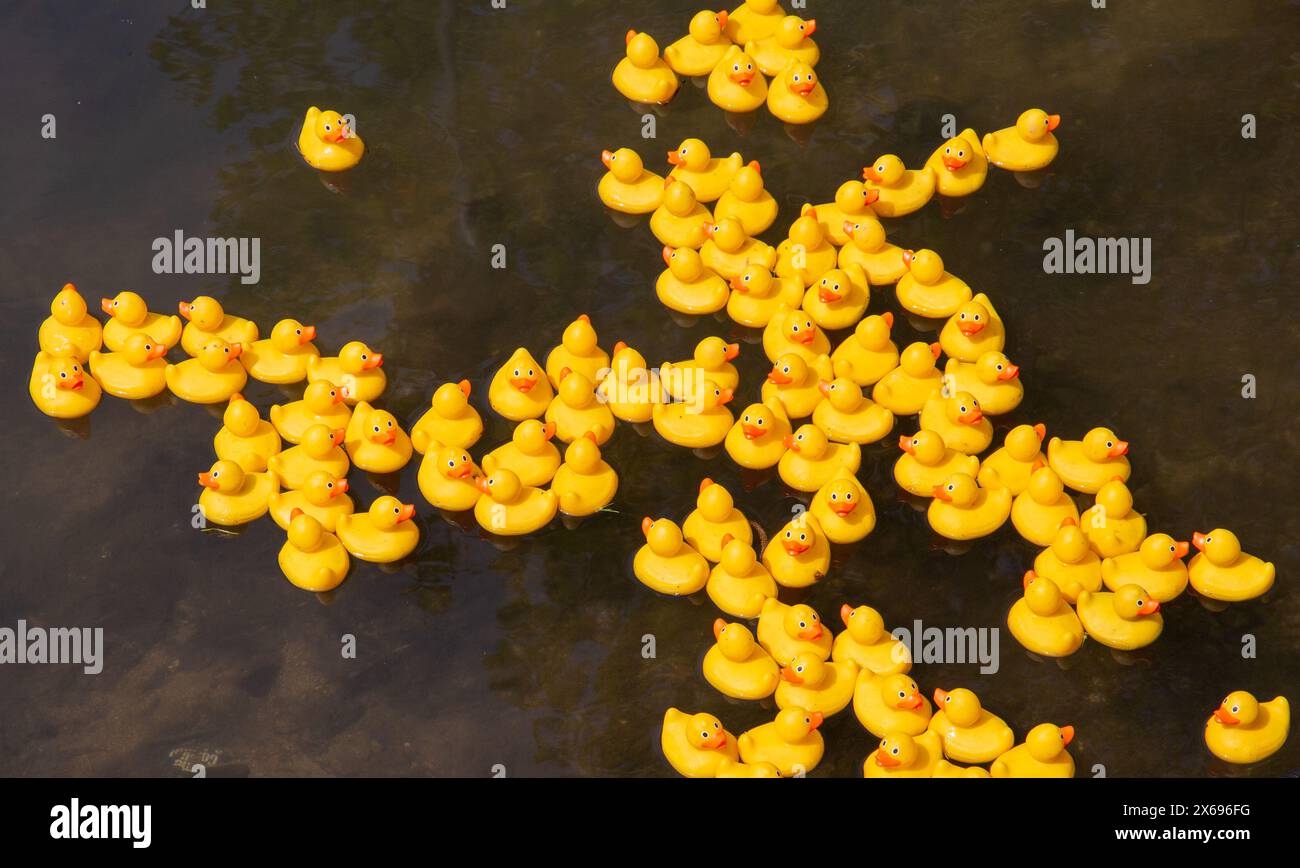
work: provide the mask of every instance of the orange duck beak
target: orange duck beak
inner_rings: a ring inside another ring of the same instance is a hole
[[[342,445],[344,441],[346,433],[346,429],[342,428],[336,428],[338,429],[333,429],[331,433],[333,445],[338,446]]]
[[[830,382],[823,380],[819,380],[818,385],[818,389],[821,394],[828,397],[830,392]]]
[[[932,489],[933,496],[938,499],[945,502],[951,502],[951,496],[943,485],[935,485]]]
[[[1046,426],[1042,423],[1037,423],[1032,426],[1040,443],[1044,440],[1046,433]]]
[[[1240,723],[1239,719],[1234,716],[1221,706],[1213,710],[1213,715],[1217,722],[1226,726],[1234,726]]]
[[[924,700],[919,691],[913,691],[911,694],[899,702],[898,707],[907,710],[913,710],[922,706]]]
[[[1188,553],[1190,548],[1188,541],[1177,541],[1175,544],[1175,554],[1178,559],[1184,558]]]
[[[471,395],[471,382],[467,379],[463,379],[456,384],[463,395],[467,398]]]
[[[968,164],[969,160],[964,159],[949,155],[943,155],[942,160],[945,167],[950,171],[954,171],[963,168]]]
[[[1149,615],[1157,613],[1160,609],[1160,605],[1158,601],[1154,599],[1148,599],[1143,607],[1139,608],[1138,613],[1141,615]]]
[[[898,444],[900,449],[906,453],[911,454],[913,453],[913,448],[911,444],[911,440],[912,438],[905,435],[900,435],[899,442]]]
[[[749,290],[739,275],[730,279],[729,284],[732,290],[742,293],[747,293]]]
[[[362,365],[363,370],[367,370],[379,367],[381,367],[383,363],[383,357],[381,353],[373,353]]]
[[[553,439],[557,430],[557,423],[550,421],[543,424],[543,433],[545,441],[549,441]]]
[[[716,618],[712,626],[713,633],[716,641],[720,640],[721,633],[726,625],[726,621],[721,618]]]
[[[607,169],[611,167],[614,157],[613,152],[606,150],[602,150],[600,157],[602,163]]]
[[[372,442],[381,445],[390,445],[396,440],[396,432],[392,430],[388,430],[377,434],[371,434],[369,438]]]
[[[782,444],[788,449],[797,453],[800,450],[794,437],[793,434],[788,434],[783,437]]]
[[[160,343],[154,345],[149,351],[146,356],[146,360],[151,361],[164,357],[168,350],[166,346]]]
[[[805,38],[811,36],[816,32],[817,24],[816,19],[809,19],[805,21],[805,27],[804,34]]]
[[[812,93],[816,86],[815,81],[807,81],[797,84],[793,84],[789,85],[789,90],[801,96],[807,96]]]
[[[1012,364],[1008,364],[1004,370],[997,375],[997,379],[1001,381],[1008,381],[1017,378],[1019,373],[1019,366]]]
[[[768,381],[778,385],[787,385],[792,382],[792,378],[781,372],[778,368],[774,367],[767,375]]]
[[[823,724],[825,717],[823,713],[819,711],[810,714],[810,731],[815,731]]]
[[[641,527],[643,535],[647,536],[654,523],[653,519],[647,516],[642,518]],[[482,490],[486,491],[486,480],[480,477],[480,483],[478,487]]]
[[[179,312],[187,321],[191,320],[193,311],[192,304],[189,302],[180,302],[178,306]]]
[[[787,554],[791,556],[797,556],[809,550],[810,544],[800,542],[792,539],[782,539],[782,545]],[[820,635],[820,628],[818,628],[818,635]]]
[[[671,257],[674,251],[672,247],[665,245],[662,249],[662,257],[666,266],[670,265]]]
[[[947,691],[937,688],[936,688],[933,694],[933,701],[936,706],[942,706],[946,700],[948,695]]]
[[[900,761],[887,754],[882,753],[877,749],[875,756],[875,762],[879,767],[888,768],[892,768],[901,765]]]
[[[230,356],[231,360],[237,359],[242,355],[243,349],[242,345],[239,343],[230,344]]]
[[[305,344],[315,339],[317,332],[316,327],[313,325],[303,326],[301,335],[299,337],[299,344]]]
[[[748,87],[752,82],[754,77],[754,73],[749,71],[737,72],[733,70],[727,74],[728,79],[732,82],[742,87]]]
[[[840,612],[841,618],[845,625],[847,627],[854,608],[845,602],[840,608]]]
[[[730,403],[734,398],[734,389],[730,388],[720,389],[720,394],[717,401],[720,406]]]
[[[831,505],[832,511],[841,517],[845,517],[849,515],[857,508],[857,501],[839,501]]]
[[[676,150],[671,150],[667,152],[667,161],[672,165],[676,167],[682,167],[685,165],[685,161]]]
[[[958,417],[958,421],[964,424],[976,424],[983,420],[983,416],[982,411],[978,408],[973,407],[969,410]]]
[[[724,359],[727,361],[731,361],[737,358],[740,352],[740,343],[728,343],[724,353]]]
[[[1053,131],[1059,127],[1061,120],[1061,116],[1058,114],[1053,114],[1048,116],[1047,121],[1047,128],[1049,132]]]
[[[526,394],[538,384],[538,377],[533,377],[513,377],[509,378],[510,384],[519,391]]]
[[[958,322],[959,331],[965,336],[970,337],[975,335],[982,331],[985,327],[985,322]]]
[[[201,486],[214,490],[219,490],[219,484],[212,476],[210,472],[204,472],[199,474],[198,475],[198,481]]]
[[[112,299],[101,297],[101,309],[103,313],[111,316],[113,312],[112,309]]]
[[[473,471],[473,467],[472,464],[467,463],[452,471],[449,475],[451,478],[462,479],[471,475]]]
[[[862,171],[862,175],[864,180],[870,181],[878,183],[882,182],[883,178],[874,166],[865,167]]]
[[[846,236],[853,239],[855,230],[855,225],[852,221],[846,220],[842,224],[842,230]]]
[[[753,440],[757,439],[766,433],[765,429],[746,423],[742,423],[741,429],[744,436],[747,440]]]
[[[869,189],[865,192],[864,203],[869,206],[878,201],[880,194],[879,190],[875,189]]]
[[[1129,447],[1129,442],[1120,440],[1108,451],[1108,457],[1112,458],[1126,455]]]
[[[339,496],[349,491],[349,482],[345,479],[340,479],[335,485],[330,494],[331,498]]]
[[[1191,540],[1192,544],[1197,550],[1202,552],[1204,551],[1206,535],[1200,532],[1193,532]]]
[[[1060,728],[1063,738],[1063,745],[1068,746],[1073,741],[1075,734],[1075,728],[1071,725],[1067,725]]]
[[[811,627],[800,631],[796,634],[797,638],[806,641],[816,641],[822,636],[822,629],[820,621]]]
[[[721,10],[715,15],[715,19],[720,27],[725,28],[729,19],[727,10]]]
[[[404,522],[412,519],[415,513],[415,505],[413,504],[403,504],[398,515],[398,523]]]
[[[824,303],[831,303],[842,299],[843,295],[838,293],[826,286],[819,284],[818,293],[819,300]]]
[[[1022,578],[1022,587],[1027,590],[1030,583],[1038,577],[1035,571],[1031,569],[1025,572]]]
[[[800,343],[807,345],[812,343],[816,336],[816,327],[814,326],[805,330],[797,340]]]
[[[804,680],[795,673],[792,667],[788,666],[781,668],[781,679],[786,682],[797,685],[803,684]]]

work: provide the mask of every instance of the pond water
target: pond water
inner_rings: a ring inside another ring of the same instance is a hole
[[[24,387],[51,295],[70,280],[92,299],[133,288],[160,311],[205,292],[266,328],[285,315],[316,324],[323,350],[360,338],[383,352],[391,382],[382,402],[409,426],[440,382],[468,377],[482,409],[490,375],[521,342],[541,357],[577,313],[590,313],[605,347],[624,339],[654,360],[683,358],[707,334],[742,338],[740,407],[752,400],[768,364],[753,339],[710,317],[683,327],[653,297],[660,250],[645,224],[622,229],[595,198],[600,149],[631,145],[662,173],[664,152],[689,135],[758,161],[781,206],[774,243],[805,201],[822,202],[873,157],[891,151],[918,165],[939,142],[943,114],[982,132],[1009,124],[1031,104],[1062,114],[1062,152],[1046,174],[1024,182],[995,169],[978,195],[889,223],[891,241],[940,250],[950,268],[999,305],[1029,397],[995,432],[1028,420],[1070,438],[1103,423],[1131,442],[1134,497],[1152,527],[1183,539],[1222,524],[1278,567],[1279,583],[1266,598],[1213,612],[1189,594],[1165,607],[1166,629],[1156,645],[1122,658],[1091,642],[1062,665],[1031,659],[1005,629],[1005,615],[1036,552],[1008,527],[957,556],[946,552],[891,480],[897,434],[866,450],[860,476],[876,503],[880,526],[865,542],[836,550],[830,575],[801,595],[837,627],[841,602],[873,604],[891,626],[1002,627],[998,672],[981,676],[977,664],[918,664],[921,689],[969,685],[1021,735],[1041,720],[1074,724],[1079,771],[1121,776],[1285,774],[1300,765],[1300,739],[1263,764],[1238,770],[1213,760],[1200,739],[1205,717],[1229,689],[1296,696],[1300,617],[1296,593],[1296,302],[1284,275],[1299,265],[1291,168],[1297,160],[1293,3],[1033,3],[810,0],[832,111],[812,130],[792,136],[765,111],[734,128],[692,82],[656,118],[656,139],[608,82],[629,25],[670,42],[700,4],[511,1],[498,11],[487,0],[288,4],[24,3],[6,11],[7,184],[1,210],[0,356],[11,386],[0,393],[5,432],[0,625],[102,626],[106,645],[103,674],[84,676],[77,667],[4,666],[0,773],[14,775],[175,775],[199,760],[214,774],[299,775],[633,775],[672,774],[657,745],[665,708],[715,711],[734,733],[771,719],[774,709],[726,701],[699,674],[717,612],[707,599],[661,598],[631,577],[642,515],[685,517],[702,476],[720,481],[770,534],[798,502],[774,474],[741,474],[724,453],[708,460],[621,425],[605,452],[623,480],[612,512],[496,548],[469,522],[441,517],[418,494],[415,461],[400,475],[399,496],[416,503],[422,539],[414,557],[390,570],[359,563],[328,604],[287,584],[275,564],[284,533],[265,520],[234,536],[191,528],[196,473],[208,468],[219,417],[194,405],[106,400],[84,424],[59,426],[32,408]],[[1042,241],[1071,229],[1081,235],[1151,238],[1152,281],[1135,286],[1126,275],[1044,275]],[[261,238],[261,279],[152,273],[152,240],[175,233]],[[359,169],[328,184],[299,160],[291,142],[310,104],[353,113],[369,149]],[[822,727],[829,748],[815,775],[857,775],[875,741],[847,711]],[[508,438],[512,425],[485,411],[488,428],[475,456]],[[263,409],[285,397],[278,388],[251,382],[246,394]],[[365,506],[381,488],[355,472],[352,489]],[[900,317],[896,340],[933,339]],[[870,309],[900,312],[890,290],[880,290]],[[44,114],[56,116],[57,138],[37,134]],[[1257,138],[1241,137],[1243,114],[1257,116]],[[490,267],[495,244],[505,245],[507,268]],[[356,638],[356,660],[340,654],[345,635]],[[1254,636],[1258,656],[1242,658],[1244,635]],[[1241,397],[1249,373],[1258,395]]]

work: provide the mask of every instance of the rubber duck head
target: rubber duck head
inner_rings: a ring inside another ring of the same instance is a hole
[[[1083,452],[1090,461],[1101,462],[1127,454],[1129,443],[1118,438],[1110,428],[1098,427],[1087,432],[1082,441]]]
[[[220,327],[224,319],[224,310],[222,306],[216,299],[209,296],[199,296],[189,302],[180,302],[178,306],[180,314],[203,331],[214,331]]]
[[[738,357],[741,346],[737,343],[730,343],[719,337],[711,336],[705,338],[698,343],[693,352],[693,360],[705,369],[715,370]]]
[[[1039,762],[1049,762],[1057,758],[1061,753],[1073,740],[1075,732],[1073,726],[1059,726],[1049,723],[1042,723],[1031,729],[1026,735],[1025,744],[1031,756]]]
[[[391,446],[396,440],[399,429],[395,417],[388,411],[375,409],[368,415],[365,437],[374,444],[382,446]]]
[[[861,389],[850,379],[843,377],[838,377],[829,381],[823,380],[819,381],[819,389],[832,407],[841,412],[852,413],[862,407],[866,399]]]
[[[1036,463],[1030,475],[1027,490],[1030,496],[1036,503],[1046,506],[1054,505],[1059,502],[1064,494],[1064,484],[1058,474],[1049,466],[1040,462]]]
[[[1004,445],[1009,455],[1014,459],[1021,462],[1033,461],[1040,453],[1042,441],[1046,434],[1046,426],[1039,423],[1032,425],[1026,424],[1018,425],[1009,431],[1004,441]]]
[[[604,166],[621,182],[630,184],[636,182],[642,175],[644,171],[643,159],[632,149],[624,147],[613,151],[603,150],[601,154],[601,160]]]
[[[767,381],[779,386],[794,385],[801,385],[808,381],[810,369],[803,357],[795,353],[785,353],[778,357],[772,368],[767,375]]]
[[[702,412],[719,408],[730,402],[734,396],[734,390],[730,388],[723,389],[712,380],[706,378],[700,391],[700,399],[697,403]]]
[[[734,499],[727,489],[706,476],[700,483],[696,504],[701,516],[708,521],[716,523],[724,522],[731,518],[734,510]]]
[[[759,439],[771,432],[776,418],[775,412],[765,404],[759,403],[754,403],[745,408],[739,421],[741,428],[741,432],[746,439],[751,441]]]
[[[311,552],[319,549],[325,539],[325,530],[322,524],[316,518],[305,512],[300,508],[294,507],[292,511],[287,532],[288,541],[296,548],[305,552]]]
[[[853,608],[845,602],[840,609],[841,618],[850,636],[858,643],[868,645],[875,644],[884,636],[885,630],[883,619],[879,612],[870,606],[862,605]]]
[[[698,713],[691,716],[685,725],[686,738],[692,747],[699,750],[716,750],[725,747],[727,743],[727,735],[719,719],[712,714],[704,713]]]
[[[936,342],[929,344],[919,341],[908,345],[900,355],[900,366],[907,375],[914,378],[921,378],[933,371],[941,350],[940,344]]]
[[[538,384],[540,377],[539,372],[541,367],[527,349],[520,347],[512,355],[503,368],[507,373],[510,386],[521,392],[526,394]]]
[[[242,353],[242,346],[238,343],[230,344],[220,338],[212,337],[200,348],[196,358],[205,369],[214,373],[220,371],[228,365],[234,362]]]
[[[893,312],[886,312],[879,315],[872,315],[860,320],[855,329],[855,337],[864,349],[875,351],[884,350],[889,344],[891,340],[891,332],[894,321]],[[933,358],[929,364],[933,365]]]
[[[49,374],[54,377],[56,388],[65,390],[78,391],[83,388],[85,377],[82,367],[73,357],[64,355],[57,355],[52,357],[49,366]]]
[[[670,557],[679,553],[684,544],[681,528],[668,518],[652,519],[646,516],[642,521],[642,530],[651,551],[662,557]]]
[[[728,253],[736,253],[749,240],[739,219],[731,217],[727,217],[712,224],[705,224],[704,229],[706,236],[721,250]]]
[[[880,767],[889,769],[898,768],[907,768],[914,764],[918,755],[918,748],[912,736],[902,731],[890,731],[885,733],[879,744],[878,749],[875,753],[875,764]]]
[[[813,423],[806,423],[785,438],[785,446],[808,460],[816,461],[824,457],[828,450],[829,442],[825,433]]]
[[[923,707],[924,699],[915,681],[905,674],[893,674],[882,679],[880,688],[882,701],[889,708],[900,710],[913,710]]]
[[[1058,612],[1063,602],[1063,598],[1058,586],[1051,579],[1037,575],[1032,569],[1025,573],[1023,578],[1024,594],[1024,600],[1029,608],[1034,614],[1045,617],[1050,616]]]
[[[799,686],[804,686],[815,689],[824,684],[830,671],[829,667],[818,656],[808,653],[802,653],[795,656],[788,665],[782,668],[781,676],[784,681]]]
[[[744,662],[752,656],[756,644],[753,634],[745,625],[738,623],[729,623],[720,617],[713,622],[712,628],[718,648],[726,658],[735,662]]]
[[[712,158],[711,152],[706,143],[697,138],[687,138],[681,142],[675,150],[668,152],[668,162],[675,167],[697,172],[707,169]]]
[[[318,460],[325,458],[337,447],[343,443],[345,435],[345,429],[341,428],[333,429],[324,424],[317,423],[308,427],[304,433],[301,444],[308,455]]]
[[[230,398],[223,414],[223,424],[232,433],[238,436],[247,437],[254,434],[262,420],[256,407],[240,393],[235,393]]]
[[[845,518],[853,513],[864,500],[864,492],[854,476],[847,475],[838,476],[827,482],[822,490],[825,496],[825,501],[830,510],[840,517]]]
[[[474,468],[471,458],[465,450],[449,446],[444,446],[434,455],[435,465],[441,475],[449,480],[469,480],[473,477]]]
[[[274,347],[282,352],[288,352],[315,339],[316,335],[315,326],[304,325],[296,319],[286,318],[276,323],[271,332],[270,339]]]
[[[905,163],[895,154],[885,154],[876,159],[873,164],[864,168],[863,173],[864,180],[868,180],[880,185],[888,187],[897,184],[903,177],[905,170]]]
[[[883,248],[886,242],[886,231],[878,219],[860,219],[851,221],[847,220],[843,223],[842,229],[855,247],[865,252],[875,252]]]
[[[777,283],[771,271],[762,265],[755,263],[749,263],[741,273],[729,281],[730,288],[737,292],[759,298],[767,298],[775,290]]]
[[[789,50],[799,47],[804,39],[811,36],[815,33],[817,26],[815,18],[805,20],[797,16],[787,15],[780,21],[774,35],[778,45]]]
[[[326,506],[335,498],[345,494],[349,489],[348,481],[344,478],[336,477],[324,470],[317,470],[309,474],[305,482],[302,490],[308,501],[317,506]]]
[[[780,0],[748,0],[745,5],[753,12],[762,15],[770,15],[778,9]]]
[[[797,60],[790,60],[779,75],[782,83],[791,93],[797,96],[806,98],[814,91],[817,85],[817,77],[813,68],[805,62]]]
[[[1040,140],[1048,133],[1055,130],[1060,124],[1060,114],[1050,115],[1038,108],[1032,108],[1022,113],[1017,119],[1016,128],[1019,134],[1024,140],[1032,142]]]
[[[1160,603],[1154,599],[1139,585],[1131,583],[1122,586],[1116,590],[1112,601],[1115,612],[1123,619],[1131,621],[1154,614],[1160,610]]]
[[[597,350],[598,339],[597,334],[591,323],[589,315],[581,314],[563,330],[561,345],[571,353],[578,356],[589,356]]]
[[[721,557],[720,564],[726,573],[733,576],[744,577],[749,575],[753,570],[757,562],[757,555],[752,546],[728,533],[723,536],[721,544]]]
[[[574,409],[583,409],[590,406],[596,402],[595,387],[591,380],[580,372],[564,367],[558,374],[559,384],[558,395],[564,404]]]
[[[139,332],[129,334],[123,343],[122,352],[129,364],[136,366],[141,366],[152,360],[163,358],[167,351],[167,347],[144,334]]]
[[[925,285],[933,285],[941,279],[944,273],[944,264],[940,254],[930,249],[922,249],[917,251],[906,250],[903,254],[904,261],[914,279],[918,282]]]
[[[970,392],[959,391],[944,400],[944,410],[947,420],[954,425],[976,425],[984,419],[978,400]]]
[[[974,726],[979,720],[982,710],[980,701],[975,693],[965,688],[957,688],[951,691],[936,689],[933,697],[936,708],[942,710],[953,725],[965,728]]]
[[[1074,518],[1068,516],[1062,520],[1051,545],[1051,550],[1060,561],[1067,564],[1078,564],[1086,558],[1090,551],[1090,547],[1088,539]]]
[[[1103,515],[1116,518],[1121,518],[1129,514],[1133,507],[1133,498],[1130,490],[1121,478],[1116,477],[1102,485],[1096,495],[1096,504],[1102,508]]]
[[[521,453],[532,455],[539,455],[546,451],[546,446],[556,433],[556,425],[553,421],[544,423],[535,419],[529,419],[521,422],[517,425],[512,435],[512,441]]]
[[[80,294],[72,283],[67,283],[53,298],[50,307],[51,314],[56,321],[64,325],[72,326],[80,324],[87,315],[87,306],[85,300]]]
[[[307,409],[312,413],[318,415],[328,412],[335,405],[344,401],[343,389],[326,380],[318,380],[309,384],[304,391],[303,401]]]
[[[810,712],[798,706],[792,706],[779,712],[775,719],[774,724],[775,733],[780,740],[787,744],[796,744],[801,742],[821,726],[824,720],[823,712]]]
[[[947,453],[946,443],[939,433],[922,429],[910,437],[904,435],[900,437],[899,445],[902,450],[912,456],[916,461],[925,466],[936,466],[942,462]]]
[[[139,294],[131,291],[123,291],[111,298],[101,298],[101,310],[123,325],[130,327],[138,327],[144,323],[148,315],[147,304]]]
[[[724,10],[713,12],[709,10],[702,10],[694,15],[691,20],[688,29],[690,36],[699,43],[705,45],[712,45],[717,43],[721,37],[728,20],[728,13]]]
[[[628,30],[625,37],[627,58],[637,67],[643,69],[652,69],[659,60],[659,47],[656,41],[646,33],[633,30]]]
[[[968,165],[973,158],[971,143],[961,136],[957,136],[950,139],[945,143],[941,156],[942,163],[947,170],[956,171]]]
[[[801,311],[795,311],[785,318],[783,331],[786,338],[793,342],[805,345],[811,345],[817,336],[817,328],[809,316]]]
[[[198,475],[198,482],[202,486],[224,494],[232,494],[236,492],[243,486],[246,474],[238,463],[224,458],[214,463],[208,471]]]
[[[729,186],[730,192],[738,199],[748,202],[754,202],[758,200],[765,190],[764,183],[761,172],[761,164],[757,161],[751,161],[734,175]]]
[[[1008,359],[1005,354],[995,351],[990,351],[982,354],[975,364],[975,372],[978,379],[986,385],[993,385],[1018,378],[1020,369]]]
[[[622,377],[646,370],[647,363],[643,354],[623,341],[618,341],[614,346],[611,356],[611,368]]]
[[[350,341],[341,348],[338,356],[340,366],[344,372],[355,376],[365,371],[381,367],[383,363],[383,357],[381,353],[374,352],[368,345],[360,341]]]
[[[1139,556],[1143,564],[1149,569],[1156,570],[1166,568],[1175,561],[1186,556],[1189,550],[1189,541],[1176,541],[1170,535],[1163,533],[1157,533],[1149,536],[1143,541],[1139,549]]]
[[[812,250],[821,246],[824,242],[824,233],[818,220],[815,209],[805,203],[799,217],[794,220],[789,228],[788,239],[792,245],[803,245],[805,250]]]
[[[1220,567],[1228,567],[1235,563],[1241,555],[1242,549],[1238,537],[1232,532],[1223,528],[1217,528],[1206,534],[1194,531],[1191,542],[1197,550],[1203,553],[1209,562]]]
[[[807,641],[816,641],[822,636],[823,628],[819,615],[812,607],[805,604],[798,604],[788,608],[784,614],[783,623],[783,628],[787,635],[792,638]]]
[[[1258,717],[1259,702],[1251,693],[1245,691],[1232,691],[1213,712],[1214,719],[1220,724],[1226,726],[1248,726],[1255,722]]]
[[[314,133],[320,141],[330,143],[335,143],[356,136],[348,119],[336,111],[332,110],[325,110],[318,115],[314,126]]]
[[[759,75],[759,72],[752,57],[737,45],[733,45],[725,53],[720,65],[724,71],[727,78],[730,82],[742,88],[748,88]]]
[[[389,495],[385,495],[376,499],[371,505],[368,511],[372,522],[375,527],[384,530],[395,528],[403,522],[411,520],[415,513],[415,504],[404,504],[395,497]]]
[[[590,474],[600,469],[602,462],[602,454],[597,441],[600,431],[589,431],[577,438],[567,447],[564,457],[565,463],[579,474]]]
[[[841,300],[849,294],[852,289],[852,283],[847,273],[839,268],[828,270],[817,283],[818,298],[822,303],[832,304]]]
[[[992,315],[986,305],[976,300],[971,300],[962,306],[953,317],[959,330],[965,337],[972,337],[985,329],[992,320]]]
[[[523,486],[517,474],[507,468],[499,468],[486,477],[477,477],[475,481],[477,487],[495,501],[499,503],[509,503],[516,499],[521,493]]]
[[[448,382],[441,385],[436,389],[431,399],[431,407],[440,416],[444,418],[456,418],[466,411],[471,390],[471,384],[467,379],[463,379],[457,383]]]

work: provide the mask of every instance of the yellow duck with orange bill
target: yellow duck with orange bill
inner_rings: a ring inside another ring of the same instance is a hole
[[[1244,764],[1258,762],[1276,753],[1286,742],[1289,732],[1290,713],[1288,699],[1280,695],[1267,702],[1260,702],[1248,691],[1232,691],[1221,703],[1207,720],[1204,735],[1206,745],[1215,756],[1229,763]]]
[[[737,738],[723,728],[721,723],[714,715],[705,713],[689,714],[671,707],[665,712],[661,732],[661,748],[670,765],[680,774],[689,778],[713,778],[724,762],[739,763],[740,757]]]
[[[74,356],[70,347],[65,347],[60,355],[53,355],[43,350],[36,354],[29,380],[29,394],[37,408],[52,418],[67,419],[79,418],[92,412],[102,398],[102,387],[93,377],[87,377],[82,365]]]
[[[197,356],[177,364],[168,364],[165,370],[166,383],[174,395],[191,403],[210,404],[225,402],[233,395],[243,390],[248,380],[247,372],[238,360],[242,350],[241,344],[229,344],[219,337],[212,337],[198,351]]]
[[[1197,592],[1206,598],[1230,602],[1239,602],[1261,596],[1272,587],[1276,573],[1273,563],[1264,561],[1259,557],[1243,552],[1238,537],[1226,528],[1217,528],[1206,534],[1194,532],[1191,541],[1198,551],[1189,564],[1188,569],[1190,583]]]
[[[474,445],[483,434],[483,421],[477,410],[469,403],[471,385],[468,380],[463,379],[456,383],[444,383],[436,389],[431,399],[431,405],[413,426],[410,435],[414,450],[424,455],[433,442],[466,449]]]
[[[1043,169],[1053,161],[1059,150],[1059,143],[1054,134],[1060,123],[1060,114],[1049,114],[1039,108],[1032,108],[1020,114],[1014,126],[985,134],[982,144],[988,162],[1002,169],[1025,172]]]
[[[103,344],[103,328],[100,322],[88,313],[87,303],[72,283],[67,283],[54,297],[50,306],[51,315],[44,320],[38,330],[38,340],[41,350],[52,355],[71,356],[79,362],[85,362],[92,351],[98,351]],[[121,350],[119,346],[108,348],[112,350]]]
[[[307,377],[309,382],[327,381],[341,387],[343,396],[347,404],[354,405],[360,402],[373,402],[381,396],[387,384],[387,378],[382,366],[385,358],[362,341],[351,341],[342,346],[337,357],[310,356],[307,361]]]
[[[551,481],[563,460],[558,448],[553,442],[556,430],[554,423],[546,423],[533,419],[527,419],[516,425],[510,442],[498,447],[485,455],[482,460],[483,469],[489,474],[499,468],[508,469],[515,473],[523,485],[540,486],[545,485]]]
[[[352,556],[372,563],[387,563],[399,560],[410,554],[419,542],[419,529],[413,520],[415,509],[414,504],[403,504],[395,496],[385,495],[376,499],[366,512],[338,516],[336,533],[343,545]]]
[[[214,450],[218,458],[236,461],[247,472],[259,472],[267,470],[269,459],[281,451],[282,443],[280,435],[270,423],[262,418],[257,408],[237,392],[230,397],[227,407],[223,414],[223,426],[213,438]]]
[[[218,338],[230,344],[250,345],[259,338],[258,327],[250,320],[228,314],[217,300],[209,296],[198,296],[191,301],[178,303],[180,315],[188,321],[182,330],[180,342],[184,351],[191,356],[197,356],[213,337]]]
[[[1049,723],[1042,723],[1031,729],[1026,735],[1025,742],[1012,748],[995,759],[989,769],[992,778],[1070,778],[1074,776],[1075,763],[1067,748],[1076,734],[1073,726],[1059,726]]]
[[[338,172],[353,168],[361,159],[365,150],[364,142],[357,134],[351,117],[332,110],[323,111],[313,105],[307,111],[297,141],[298,150],[308,164],[321,171]]]
[[[616,66],[612,74],[612,83],[622,95],[633,102],[651,104],[666,104],[677,94],[679,82],[671,67],[661,58],[657,42],[646,33],[628,30],[625,36],[625,55]]]
[[[983,185],[987,176],[988,164],[979,136],[973,129],[967,128],[958,135],[946,141],[937,148],[926,161],[925,167],[933,173],[936,181],[936,190],[941,195],[951,197],[963,197],[977,192]]]

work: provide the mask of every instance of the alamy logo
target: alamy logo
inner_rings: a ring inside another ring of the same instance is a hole
[[[1073,229],[1067,229],[1063,238],[1047,238],[1043,243],[1044,256],[1043,269],[1048,274],[1130,274],[1132,284],[1148,284],[1151,277],[1151,238],[1104,238],[1076,237]]]
[[[79,799],[72,798],[69,805],[55,805],[51,810],[50,836],[54,839],[129,839],[135,849],[149,848],[151,842],[151,805],[82,805]]]
[[[155,255],[152,261],[152,268],[155,274],[240,274],[241,284],[257,284],[260,278],[260,238],[213,238],[185,237],[182,230],[176,230],[172,238],[160,237],[154,239],[152,246]]]
[[[998,671],[1000,663],[1000,628],[952,627],[941,628],[924,626],[922,621],[915,619],[912,628],[898,627],[891,631],[892,635],[909,649],[912,661],[916,663],[980,663],[980,674],[992,674]]]
[[[29,627],[25,620],[18,620],[16,628],[0,627],[0,664],[18,663],[43,664],[82,664],[85,674],[97,675],[102,671],[103,628],[53,628]]]

